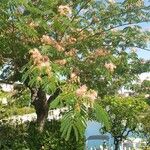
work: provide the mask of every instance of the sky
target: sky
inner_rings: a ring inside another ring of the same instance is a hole
[[[150,60],[150,51],[142,50],[143,49],[139,49],[138,48],[137,53],[140,58],[143,58],[147,60]],[[150,22],[146,22],[148,23],[141,23],[140,26],[144,28],[142,29],[149,30],[150,32]],[[147,48],[148,49],[150,50],[150,43]]]
[[[142,58],[146,60],[150,60],[150,51],[142,50],[143,49],[139,49],[138,48],[137,53],[140,59],[141,58]],[[148,30],[150,31],[150,22],[145,23],[147,22],[139,24],[137,25],[140,25],[143,29]],[[143,0],[145,5],[150,6],[150,0]],[[114,0],[117,2],[122,2],[125,0]],[[147,48],[148,49],[150,50],[150,43]]]

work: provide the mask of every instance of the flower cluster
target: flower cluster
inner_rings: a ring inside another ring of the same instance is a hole
[[[61,5],[58,7],[58,11],[61,16],[68,16],[72,14],[72,9],[67,5]]]
[[[35,49],[31,49],[29,52],[30,55],[31,53],[31,58],[34,62],[35,66],[36,65],[40,64],[42,57],[42,55],[41,54],[37,48],[33,48]]]
[[[77,77],[77,74],[74,72],[72,72],[70,76],[71,79],[73,79]]]
[[[75,35],[76,33],[78,35],[78,39],[81,40],[85,39],[88,35],[87,36],[87,32],[84,32],[86,31],[79,28],[77,28],[75,32]]]
[[[63,66],[64,65],[67,63],[66,59],[58,59],[60,60],[56,60],[55,63],[56,63]]]
[[[59,52],[62,52],[66,50],[64,48],[61,44],[61,43],[56,42],[54,46]]]
[[[97,98],[98,94],[95,90],[91,90],[87,93],[86,97],[93,101]]]
[[[79,97],[87,98],[92,102],[94,102],[95,99],[96,101],[98,94],[95,90],[88,90],[86,85],[82,85],[81,87],[76,90],[76,95]]]
[[[32,49],[29,51],[30,57],[33,62],[33,63],[40,71],[42,68],[46,68],[46,72],[49,76],[50,74],[51,69],[50,62],[48,56],[43,56],[39,51],[37,48],[33,48],[35,49]]]
[[[68,43],[71,44],[72,44],[76,43],[77,39],[73,37],[69,37],[67,40]]]
[[[87,90],[87,86],[86,85],[82,85],[81,87],[76,90],[76,95],[79,97],[85,97]]]
[[[113,63],[105,63],[105,65],[104,65],[106,68],[107,69],[111,72],[115,71],[113,70],[117,68],[116,67]]]
[[[70,75],[70,82],[71,82],[74,83],[72,82],[80,83],[80,78],[77,74],[76,72],[72,72]]]
[[[77,50],[74,48],[73,47],[70,51],[66,52],[65,53],[66,56],[70,56],[71,57],[76,56]]]
[[[109,54],[109,52],[107,50],[103,49],[98,49],[93,53],[94,57],[105,56]]]
[[[66,36],[62,38],[61,42],[62,43],[60,44],[65,46],[75,44],[77,40],[76,38],[68,35],[66,35]]]
[[[33,22],[33,21],[29,23],[29,27],[34,28],[39,26],[40,25],[36,22]]]
[[[63,52],[64,50],[64,49],[61,45],[61,43],[59,43],[53,39],[49,36],[47,35],[43,35],[41,39],[41,41],[43,44],[50,45],[57,49],[59,52]]]
[[[55,44],[54,40],[47,35],[43,35],[41,39],[41,42],[45,44],[51,45]]]

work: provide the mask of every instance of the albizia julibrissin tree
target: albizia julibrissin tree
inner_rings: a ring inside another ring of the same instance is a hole
[[[31,101],[35,108],[37,115],[37,122],[39,126],[39,131],[43,129],[48,113],[49,107],[56,108],[64,106],[68,108],[67,112],[62,116],[62,135],[68,139],[71,132],[74,131],[76,138],[83,134],[89,115],[89,110],[92,115],[103,122],[107,123],[106,115],[97,101],[107,95],[115,94],[120,87],[127,85],[140,73],[146,68],[147,63],[139,60],[135,51],[138,48],[145,50],[150,37],[150,32],[142,30],[139,25],[144,22],[148,22],[150,17],[150,7],[141,0],[126,0],[121,3],[110,0],[109,1],[87,0],[11,0],[6,0],[0,3],[0,45],[1,69],[1,82],[11,82],[20,81],[31,90]],[[131,50],[128,54],[126,50]],[[48,99],[47,94],[51,96]]]

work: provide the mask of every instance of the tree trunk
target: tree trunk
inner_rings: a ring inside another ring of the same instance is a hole
[[[48,104],[41,104],[43,105],[38,105],[38,107],[35,107],[37,115],[37,121],[38,129],[41,133],[43,131],[45,124],[46,121],[48,116],[48,112],[49,108],[48,110]]]
[[[33,104],[36,111],[37,117],[37,123],[39,132],[42,132],[44,128],[45,123],[48,116],[49,106],[49,104],[46,98],[46,93],[41,89],[35,90],[35,89],[31,91],[32,103]]]
[[[116,139],[114,139],[114,143],[115,147],[114,150],[119,150],[119,145],[120,141]]]
[[[61,90],[59,88],[57,89],[56,90],[49,98],[48,100],[46,97],[46,92],[45,92],[40,88],[38,89],[34,88],[30,88],[31,92],[31,98],[32,102],[31,102],[34,107],[36,111],[37,117],[37,121],[38,129],[41,133],[43,131],[46,120],[48,116],[49,106],[50,103],[60,94]]]

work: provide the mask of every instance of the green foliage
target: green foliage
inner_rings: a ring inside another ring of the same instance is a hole
[[[45,129],[43,133],[41,134],[38,133],[36,129],[36,123],[34,122],[30,122],[32,123],[27,122],[24,124],[18,124],[14,125],[8,124],[1,124],[0,129],[1,130],[0,135],[0,149],[5,150],[10,149],[14,150],[19,149],[30,149],[35,150],[39,149],[50,150],[69,150],[67,149],[76,150],[83,150],[84,148],[84,137],[82,140],[81,137],[77,143],[72,133],[70,137],[67,141],[62,138],[61,137],[60,126],[60,122],[58,121],[52,120],[54,121],[48,122],[46,124]]]
[[[95,103],[94,106],[95,116],[96,120],[106,127],[107,130],[109,130],[110,126],[109,117],[107,113],[100,104]]]
[[[141,94],[145,94],[143,95],[148,94],[150,93],[150,81],[149,80],[145,80],[140,84],[133,84],[132,86],[132,90],[136,92],[136,93],[140,95]]]
[[[144,99],[132,97],[120,97],[116,96],[114,97],[106,97],[103,101],[102,99],[101,103],[105,109],[106,108],[108,113],[111,125],[109,130],[107,130],[104,126],[103,130],[104,132],[108,132],[113,136],[115,140],[117,140],[121,142],[122,140],[127,138],[127,136],[131,133],[140,132],[140,128],[141,121],[140,119],[145,111],[147,110],[148,106],[144,100]]]
[[[21,93],[17,92],[17,91],[13,93],[0,92],[0,100],[1,98],[0,106],[0,119],[1,119],[13,116],[14,115],[22,115],[31,113],[35,112],[33,108],[34,107],[29,106],[29,101],[30,97],[29,92],[28,90],[23,90]],[[6,98],[7,103],[5,104],[2,103],[4,97],[5,100]]]
[[[78,112],[76,112],[72,110],[71,110],[67,112],[63,117],[61,121],[62,121],[61,127],[62,137],[66,137],[66,140],[69,140],[71,132],[74,132],[74,134],[76,138],[77,142],[79,139],[79,137],[83,137],[86,125],[86,121],[87,121],[85,117],[85,116]]]
[[[31,65],[31,62],[30,62],[24,66],[22,70],[23,74],[24,73],[22,77],[23,82],[27,81],[25,80],[29,80],[29,81],[28,85],[32,87],[41,88],[45,91],[46,91],[47,94],[51,94],[56,90],[58,83],[57,75],[53,72],[50,73],[50,75],[48,75],[47,70],[47,68],[43,68],[40,70],[39,71],[38,67],[34,66]],[[41,80],[39,79],[40,77],[41,79]]]
[[[22,107],[26,107],[30,106],[31,101],[30,103],[29,99],[30,101],[30,91],[26,89],[25,90],[19,91],[15,90],[17,91],[13,91],[15,92],[13,93],[11,99],[12,97],[13,103],[14,106],[22,108]]]
[[[67,141],[70,137],[70,134],[73,132],[78,142],[80,136],[81,138],[84,134],[86,126],[86,124],[90,117],[89,115],[90,113],[90,107],[92,110],[92,115],[94,116],[91,118],[99,121],[104,124],[108,129],[109,127],[109,125],[108,116],[106,112],[101,106],[96,99],[97,102],[91,102],[91,100],[83,97],[78,97],[75,93],[75,89],[77,89],[77,86],[73,84],[68,84],[63,86],[60,88],[64,91],[50,104],[50,108],[57,108],[66,107],[67,109],[62,117],[61,121],[61,125],[62,137],[65,137]]]
[[[76,1],[78,2],[70,1],[69,5],[72,10],[72,17],[63,16],[59,14],[58,9],[59,6],[68,4],[68,1],[42,1],[33,3],[29,1],[27,2],[18,0],[14,1],[8,0],[1,4],[2,16],[1,21],[2,25],[0,29],[2,31],[0,38],[2,42],[0,46],[2,51],[1,52],[3,59],[10,58],[15,63],[11,64],[10,71],[12,68],[14,77],[13,80],[21,80],[20,73],[22,78],[21,68],[29,62],[27,55],[30,49],[35,48],[39,48],[39,51],[50,58],[52,68],[54,72],[61,73],[61,75],[68,76],[73,67],[81,70],[80,75],[81,81],[90,87],[98,90],[101,97],[107,94],[113,94],[124,84],[133,80],[135,74],[143,72],[142,68],[144,67],[137,58],[137,55],[126,53],[126,49],[138,48],[139,47],[144,49],[149,41],[149,31],[141,31],[141,26],[137,23],[149,21],[149,6],[144,6],[144,4],[139,4],[135,1],[126,1],[123,3],[113,3],[98,1],[87,1],[89,2]],[[65,51],[59,51],[52,45],[44,43],[44,45],[40,40],[43,35],[48,35],[58,42],[62,42],[67,36],[75,38],[77,42],[71,43],[66,41],[64,45],[62,45]],[[27,76],[30,76],[30,85],[41,85],[36,78],[39,72],[35,69],[31,74],[27,73]],[[118,67],[113,74],[109,71],[105,69],[104,64],[107,62],[112,62]],[[94,52],[98,49],[106,50],[111,55],[98,56],[94,58],[90,57],[92,54],[96,56]],[[54,84],[56,80],[51,81],[52,86],[49,83],[46,77],[42,84],[50,85],[43,89],[49,89],[53,91],[57,85]],[[77,57],[67,56],[64,52],[69,52],[73,48],[77,49]],[[66,59],[67,63],[65,67],[55,64],[55,60],[59,59]],[[13,70],[13,64],[17,65],[15,70]],[[13,32],[9,32],[12,27]],[[25,79],[26,74],[22,77]],[[53,89],[49,87],[54,86]],[[134,9],[131,8],[135,5]],[[56,77],[54,74],[53,79]],[[28,68],[28,71],[32,71]],[[90,11],[91,9],[95,11]],[[81,11],[85,9],[85,11]],[[11,17],[11,19],[7,18]],[[5,64],[4,60],[3,64]]]
[[[150,111],[150,105],[147,110],[147,111],[144,112],[143,115],[140,120],[141,122],[142,129],[141,130],[141,134],[140,134],[143,139],[145,139],[146,143],[146,145],[147,149],[149,145],[150,147],[150,119],[149,115]]]
[[[5,119],[12,116],[17,115],[21,115],[33,113],[36,111],[34,109],[30,107],[26,107],[18,108],[14,106],[5,106],[1,105],[0,107],[1,109],[0,113],[1,111],[0,119],[4,119],[5,117]]]
[[[98,92],[98,99],[102,99],[106,96],[115,95],[122,86],[127,87],[131,87],[133,81],[139,73],[149,70],[149,61],[144,66],[135,52],[127,52],[127,50],[132,50],[136,48],[141,50],[146,48],[150,39],[150,31],[143,31],[139,23],[149,22],[150,14],[150,5],[146,5],[139,0],[126,0],[123,2],[117,2],[90,0],[85,1],[63,0],[43,0],[39,1],[13,0],[6,0],[0,3],[1,16],[0,21],[0,61],[0,65],[2,66],[0,78],[5,81],[19,81],[29,88],[38,91],[42,89],[42,93],[46,98],[46,94],[53,95],[57,89],[61,89],[61,94],[50,104],[51,108],[60,108],[65,106],[69,109],[64,114],[62,121],[62,135],[69,139],[69,135],[74,132],[77,140],[82,133],[89,116],[89,108],[94,118],[108,125],[107,116],[99,104],[96,104],[88,99],[83,99],[76,96],[75,91],[83,85],[86,84],[90,90],[92,89]],[[113,102],[111,104],[114,108],[115,113],[120,112]],[[132,104],[125,103],[123,107],[126,118],[128,115],[125,111],[125,107]],[[134,114],[136,110],[130,108]],[[26,103],[27,97],[22,101]],[[38,101],[40,96],[36,94]],[[18,105],[27,105],[22,103]],[[122,106],[119,102],[119,108]],[[122,114],[121,118],[125,119]]]
[[[11,99],[10,101],[11,97],[11,94],[9,93],[5,93],[7,92],[0,91],[0,119],[5,118],[3,117],[8,117],[10,113],[10,111],[9,113],[7,108],[11,108],[9,107],[11,104]],[[5,101],[3,105],[3,99]]]

